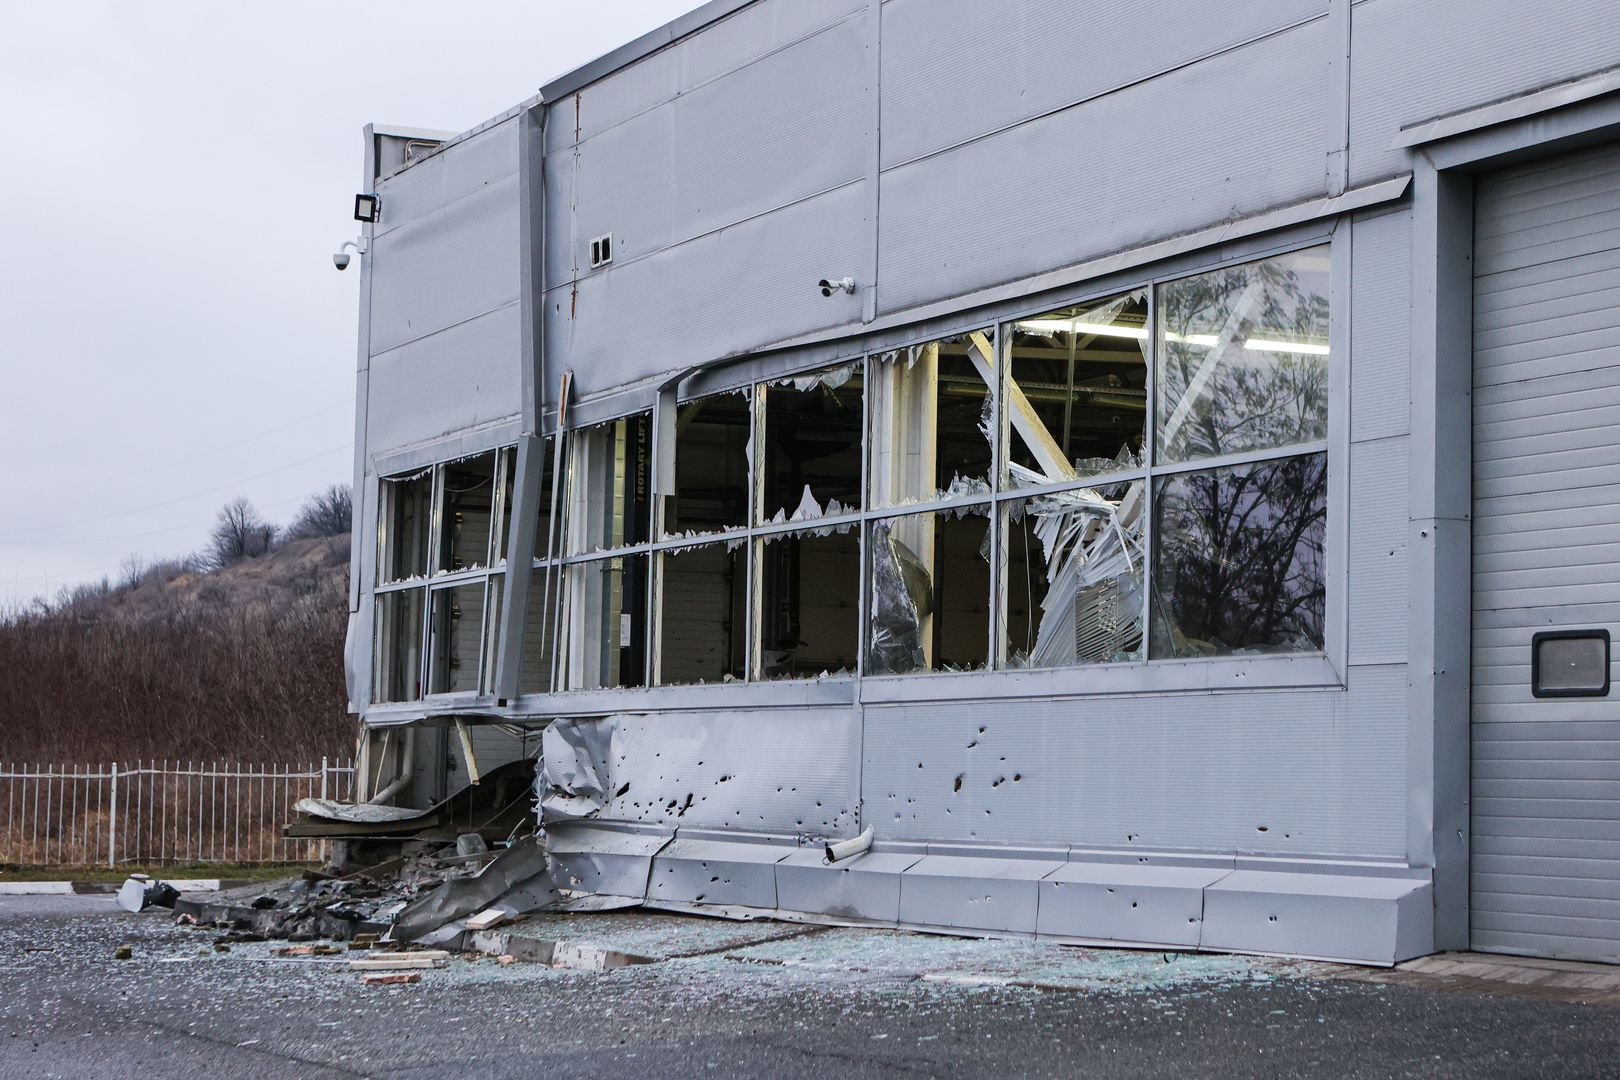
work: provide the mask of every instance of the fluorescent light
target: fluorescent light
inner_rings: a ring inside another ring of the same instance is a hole
[[[1074,319],[1050,318],[1040,318],[1020,321],[1015,325],[1020,329],[1040,333],[1054,333],[1061,332],[1087,334],[1097,336],[1127,338],[1137,340],[1147,340],[1148,329],[1108,324],[1097,324]]]
[[[1251,351],[1289,353],[1319,355],[1329,355],[1330,349],[1327,344],[1296,342],[1251,338],[1244,342],[1244,348]]]
[[[1219,336],[1211,334],[1198,334],[1182,335],[1166,331],[1165,336],[1166,340],[1200,347],[1215,347],[1219,342]]]

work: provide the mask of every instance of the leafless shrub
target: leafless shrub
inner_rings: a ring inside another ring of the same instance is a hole
[[[322,537],[334,537],[349,533],[352,527],[352,494],[349,485],[333,484],[325,490],[310,497],[302,506],[286,532],[290,540]]]
[[[226,503],[219,512],[204,559],[210,569],[221,569],[241,560],[263,556],[273,548],[277,533],[276,527],[264,520],[247,498],[239,496]]]

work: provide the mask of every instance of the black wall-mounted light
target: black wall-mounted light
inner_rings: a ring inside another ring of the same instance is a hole
[[[380,213],[380,196],[376,194],[365,193],[355,195],[354,218],[358,221],[368,223],[374,223],[378,220]]]

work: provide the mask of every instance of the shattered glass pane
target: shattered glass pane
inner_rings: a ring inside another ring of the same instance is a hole
[[[1252,450],[1290,446],[1327,438],[1329,300],[1329,254],[1323,246],[1191,277],[1161,286],[1158,295],[1157,461],[1180,462]]]
[[[483,614],[486,584],[481,581],[433,590],[431,594],[429,695],[478,690],[480,651],[483,635]]]
[[[659,620],[659,685],[672,685],[739,681],[745,677],[746,658],[747,548],[741,544],[713,543],[661,553],[660,559]]]
[[[1318,453],[1158,479],[1155,499],[1152,654],[1157,658],[1318,651],[1322,648],[1325,592],[1326,455]]]
[[[565,575],[568,605],[572,615],[567,621],[567,689],[586,689],[645,686],[647,586],[648,556],[644,553],[569,565]]]
[[[556,437],[547,437],[542,440],[541,473],[534,555],[536,559],[554,558],[558,553],[552,549],[556,540],[553,533],[553,512],[560,518],[567,508],[553,497],[556,486]]]
[[[568,544],[571,554],[582,554],[639,544],[649,539],[651,496],[651,413],[641,413],[570,433]]]
[[[373,666],[374,675],[373,700],[377,702],[402,702],[419,700],[421,696],[422,643],[425,590],[420,587],[381,594],[376,597]]]
[[[871,568],[866,673],[874,675],[929,671],[960,671],[986,668],[989,657],[989,507],[977,506],[907,515],[874,522],[870,534]]]
[[[803,520],[846,513],[860,507],[863,424],[863,379],[859,361],[764,385],[758,391],[764,395],[762,504],[758,515],[761,522]]]
[[[381,584],[426,577],[429,564],[431,531],[432,469],[425,469],[415,475],[383,480],[380,485],[381,509],[378,533],[377,582]]]
[[[1140,479],[1091,488],[1081,488],[1018,500],[1009,505],[1005,531],[1007,547],[1004,628],[1007,667],[1050,667],[1139,660],[1142,646],[1143,528],[1146,518],[1145,481]]]
[[[444,464],[440,521],[441,536],[437,572],[448,573],[487,565],[491,543],[496,475],[496,455],[494,451]]]
[[[893,506],[963,495],[988,494],[992,461],[993,405],[987,377],[993,379],[993,371],[972,349],[969,335],[929,342],[878,355],[870,366],[868,394],[872,419],[869,493],[872,506]],[[988,343],[987,332],[976,336]]]
[[[492,533],[489,565],[493,566],[506,561],[511,531],[511,519],[514,502],[516,463],[516,448],[508,447],[499,451],[499,528]]]
[[[555,615],[561,600],[559,589],[560,575],[552,567],[539,567],[531,572],[519,673],[519,693],[524,694],[549,692],[552,687],[552,669],[553,643],[558,632]]]
[[[1142,462],[1147,403],[1147,298],[1144,290],[1103,301],[1062,309],[1005,324],[1003,336],[1009,364],[1007,486],[1014,488],[1050,484],[1138,467]]]
[[[853,524],[839,527],[770,536],[760,542],[760,672],[767,679],[813,678],[822,675],[845,675],[854,673],[860,634],[859,619],[860,555],[858,535]]]
[[[666,509],[665,536],[710,533],[747,525],[750,472],[752,393],[746,390],[740,393],[724,393],[681,404],[677,410],[675,445],[676,490]]]

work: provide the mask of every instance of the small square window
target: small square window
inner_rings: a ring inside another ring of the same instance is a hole
[[[1609,666],[1610,638],[1606,628],[1537,632],[1532,639],[1532,692],[1535,697],[1607,696],[1610,687]]]

